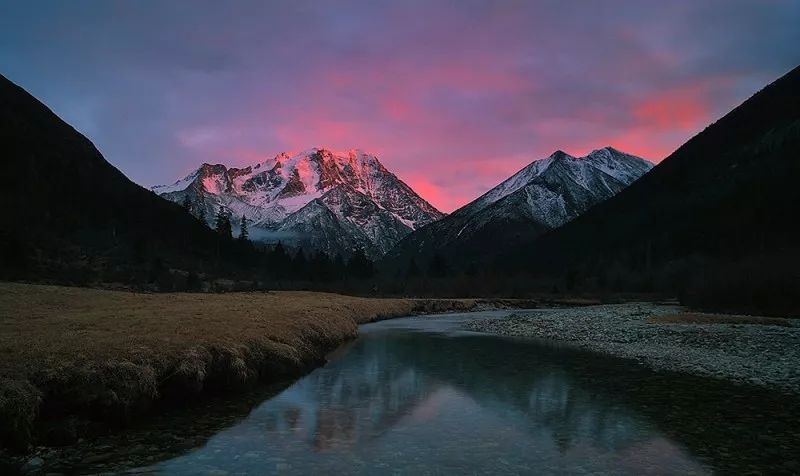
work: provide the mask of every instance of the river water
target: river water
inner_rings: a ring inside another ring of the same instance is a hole
[[[362,326],[359,338],[331,354],[329,363],[281,390],[273,392],[230,421],[215,416],[218,425],[193,439],[179,432],[168,439],[184,445],[168,451],[164,442],[143,448],[160,456],[149,456],[146,465],[133,459],[134,472],[183,475],[210,474],[632,474],[789,473],[800,470],[796,461],[798,418],[789,397],[698,378],[650,371],[633,362],[609,358],[546,342],[505,338],[461,331],[464,320],[501,316],[504,311],[396,319]],[[205,417],[194,411],[180,423],[165,421],[165,425],[192,427]],[[125,451],[116,440],[111,451]]]

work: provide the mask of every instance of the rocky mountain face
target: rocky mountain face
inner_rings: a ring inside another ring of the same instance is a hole
[[[273,158],[246,168],[230,168],[220,164],[205,164],[184,178],[172,184],[153,187],[154,192],[174,202],[182,203],[188,198],[196,214],[203,213],[210,224],[221,206],[229,211],[235,226],[244,215],[250,223],[250,237],[255,240],[283,243],[345,256],[360,248],[372,259],[382,256],[403,237],[418,228],[445,216],[414,192],[411,188],[384,167],[375,156],[359,150],[335,152],[319,147],[292,155],[282,153]]]
[[[387,254],[385,264],[402,266],[411,259],[427,260],[436,252],[450,258],[456,266],[482,262],[496,255],[496,251],[507,246],[523,243],[568,222],[595,205],[615,195],[650,170],[652,164],[638,157],[627,154],[610,147],[593,151],[585,157],[577,158],[562,151],[556,151],[547,158],[535,161],[483,195],[450,215],[409,235]]]

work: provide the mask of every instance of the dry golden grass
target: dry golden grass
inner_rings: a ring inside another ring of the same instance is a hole
[[[655,316],[648,319],[648,323],[659,324],[734,324],[765,325],[792,326],[791,319],[771,317],[749,316],[719,314],[687,312],[683,313],[659,316]]]
[[[358,323],[414,313],[470,309],[476,302],[468,300],[373,299],[314,292],[289,292],[209,294],[149,294],[0,282],[0,442],[27,444],[38,411],[66,414],[81,414],[110,419],[128,418],[160,398],[185,399],[208,388],[227,389],[261,380],[273,380],[295,375],[317,363],[338,344],[356,335]]]
[[[407,300],[358,298],[325,293],[293,292],[207,294],[145,294],[63,287],[0,283],[0,370],[18,371],[31,366],[39,367],[43,361],[56,361],[61,364],[85,360],[122,359],[139,360],[184,351],[189,347],[213,345],[235,346],[253,339],[268,339],[295,347],[305,345],[309,339],[324,338],[342,339],[354,333],[356,324],[369,321],[383,314],[396,315],[413,312],[413,302]]]

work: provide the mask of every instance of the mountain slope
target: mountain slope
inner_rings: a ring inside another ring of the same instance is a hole
[[[282,241],[335,254],[348,255],[359,247],[372,257],[381,256],[402,237],[421,226],[439,219],[444,216],[382,165],[375,156],[356,150],[341,153],[316,148],[293,155],[283,153],[269,160],[242,169],[205,164],[184,178],[170,185],[153,187],[153,191],[170,200],[181,203],[188,197],[194,207],[200,207],[210,221],[221,206],[230,211],[236,224],[245,215],[251,223],[251,237],[268,241]]]
[[[800,229],[797,207],[800,200],[800,66],[762,90],[683,145],[645,176],[623,192],[563,227],[542,237],[531,245],[510,250],[500,266],[543,275],[559,276],[566,271],[584,283],[594,280],[618,288],[665,289],[684,293],[691,302],[738,311],[775,312],[798,312],[796,297],[800,291],[799,257]]]
[[[153,258],[163,259],[171,266],[194,267],[210,260],[219,248],[217,235],[199,223],[178,206],[160,198],[132,182],[105,160],[92,143],[28,93],[0,75],[0,145],[5,173],[0,195],[5,210],[0,225],[0,273],[2,277],[82,283],[102,278],[107,281],[137,279],[133,268],[146,267]]]
[[[402,267],[412,259],[426,261],[435,253],[443,255],[459,268],[472,263],[486,262],[507,246],[527,242],[547,231],[560,226],[584,212],[592,206],[616,194],[651,169],[652,164],[640,158],[607,147],[595,151],[582,158],[575,158],[559,150],[545,159],[535,161],[480,197],[441,220],[424,227],[408,236],[389,252],[383,263],[388,267]]]

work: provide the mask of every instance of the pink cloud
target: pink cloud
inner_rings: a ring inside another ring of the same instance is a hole
[[[0,53],[6,52],[9,75],[95,142],[107,158],[143,186],[167,182],[202,162],[223,162],[239,166],[282,152],[320,146],[342,149],[358,147],[376,153],[390,170],[419,187],[421,193],[446,212],[467,202],[527,164],[559,148],[576,155],[607,144],[658,161],[714,119],[796,64],[800,33],[795,20],[800,12],[797,1],[775,1],[766,8],[757,1],[583,2],[578,8],[565,2],[542,1],[464,2],[427,0],[395,2],[351,1],[324,2],[299,0],[291,2],[236,2],[235,8],[217,1],[193,9],[161,2],[135,2],[125,7],[98,8],[90,1],[43,7],[22,2],[8,11]]]
[[[545,157],[558,148],[578,156],[608,144],[657,163],[731,104],[720,100],[733,83],[717,74],[681,77],[673,75],[681,66],[682,56],[655,41],[641,42],[642,30],[627,26],[604,34],[615,54],[609,54],[589,38],[569,36],[578,25],[537,37],[531,54],[518,22],[513,8],[491,8],[480,21],[469,21],[469,35],[454,35],[435,29],[417,34],[411,26],[402,30],[400,43],[386,42],[374,47],[344,45],[345,55],[309,56],[298,70],[269,68],[269,82],[255,75],[252,87],[232,96],[237,100],[219,127],[196,128],[178,138],[181,144],[206,161],[230,161],[229,155],[241,151],[235,160],[240,166],[260,155],[259,160],[282,151],[294,151],[319,146],[341,149],[360,148],[377,155],[383,163],[438,208],[448,213],[474,199],[532,161]],[[486,36],[509,45],[505,48],[483,43]],[[545,48],[563,45],[565,52],[552,56]],[[457,16],[431,19],[447,23],[465,21]]]
[[[661,129],[691,129],[697,127],[697,125],[708,121],[710,113],[706,100],[708,86],[702,85],[688,85],[657,93],[643,100],[634,106],[633,114],[635,118],[643,124],[654,126]]]

